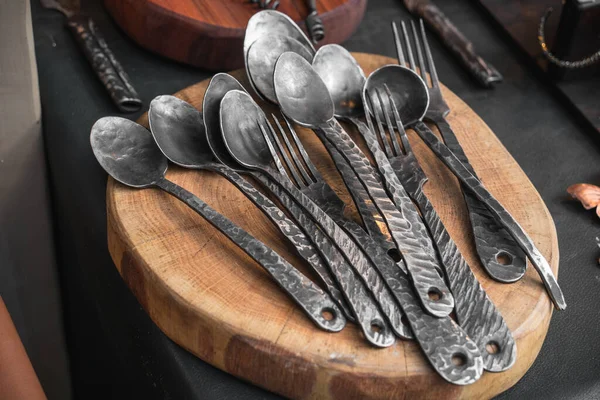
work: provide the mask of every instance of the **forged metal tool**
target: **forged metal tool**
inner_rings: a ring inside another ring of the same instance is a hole
[[[317,44],[316,43],[324,39],[325,35],[324,26],[322,20],[318,14],[316,4],[316,0],[307,0],[307,4],[309,11],[309,13],[306,19],[306,26],[313,43]]]
[[[284,160],[285,166],[292,176],[292,180],[303,193],[312,200],[355,240],[357,244],[365,253],[376,269],[369,269],[359,274],[365,279],[365,283],[370,290],[382,309],[396,335],[403,338],[413,338],[410,329],[403,320],[403,314],[389,289],[379,275],[370,271],[378,271],[378,264],[390,264],[391,268],[395,267],[393,260],[380,254],[367,251],[365,244],[377,245],[358,224],[344,216],[345,204],[323,178],[311,161],[293,128],[286,119],[289,131],[302,159],[298,156],[291,142],[277,118],[273,115],[279,135],[270,128],[266,133],[276,151],[274,156]],[[308,167],[304,167],[303,162]]]
[[[455,302],[455,312],[458,323],[477,344],[483,358],[485,370],[495,372],[503,371],[510,368],[516,360],[516,343],[503,318],[485,292],[451,238],[438,215],[423,190],[423,186],[428,180],[413,153],[388,87],[382,88],[369,88],[366,103],[375,116],[377,131],[375,128],[369,112],[367,116],[369,127],[369,135],[365,139],[376,160],[387,158],[396,174],[409,195],[418,206],[437,246]],[[382,113],[389,132],[389,139],[392,143],[393,152],[384,153],[378,143],[388,143],[388,138],[381,119]],[[379,132],[377,138],[372,132]],[[384,96],[382,89],[387,91]]]
[[[335,245],[333,240],[324,233],[312,216],[307,214],[306,207],[316,208],[315,213],[321,213],[325,216],[319,214],[321,221],[328,221],[328,216],[299,191],[292,196],[285,187],[290,186],[292,191],[296,190],[286,177],[279,174],[272,179],[259,172],[251,172],[230,155],[221,130],[220,111],[220,105],[224,96],[231,90],[244,90],[240,83],[229,75],[221,73],[214,76],[207,89],[203,103],[203,113],[208,143],[215,157],[222,163],[235,169],[245,169],[249,175],[256,179],[272,193],[281,203],[311,240],[332,274],[352,311],[355,318],[366,338],[372,344],[379,347],[386,347],[392,345],[395,341],[390,328],[380,312],[375,302],[361,280],[340,251]],[[354,244],[349,243],[348,249],[356,248]]]
[[[525,255],[511,236],[494,218],[488,209],[468,190],[464,190],[464,196],[467,207],[475,241],[476,249],[483,266],[490,276],[497,281],[507,283],[514,282],[522,278],[526,269],[526,260]],[[476,175],[455,135],[445,117],[450,110],[442,95],[436,70],[425,33],[425,29],[422,20],[420,21],[421,39],[420,41],[413,21],[411,21],[413,36],[419,64],[419,70],[426,85],[429,96],[429,104],[425,115],[425,119],[434,123],[438,128],[446,144],[457,156],[473,175]],[[401,25],[407,55],[409,60],[407,65],[404,51],[396,25],[392,23],[397,52],[400,65],[417,72],[417,66],[404,20]],[[418,91],[411,91],[411,94],[417,92],[424,94],[419,85],[411,85],[402,90],[409,90],[413,87],[418,87]],[[423,52],[425,54],[429,68],[424,67]],[[426,74],[427,69],[430,73],[430,84]]]
[[[556,308],[561,310],[567,307],[561,290],[548,263],[527,234],[514,218],[492,195],[475,175],[460,160],[422,121],[426,113],[428,106],[427,86],[422,79],[415,80],[416,71],[396,65],[389,65],[381,68],[371,74],[368,79],[365,90],[370,87],[380,87],[384,84],[388,85],[395,104],[398,108],[399,116],[405,128],[413,128],[438,157],[454,174],[466,189],[472,192],[480,202],[486,206],[495,220],[509,233],[527,255],[539,274]],[[428,54],[427,61],[431,69],[431,58]],[[424,63],[420,63],[423,71],[425,71]]]
[[[41,0],[42,7],[58,10],[67,17],[67,25],[75,37],[77,42],[100,80],[110,95],[112,100],[121,112],[135,112],[141,108],[142,102],[132,84],[129,77],[110,49],[93,20],[89,17],[81,14],[79,0]]]
[[[368,159],[335,119],[333,103],[326,86],[308,62],[294,53],[287,52],[281,55],[276,65],[274,76],[275,92],[281,108],[285,115],[300,125],[314,128],[322,138],[329,141],[349,163],[384,218],[394,241],[403,258],[421,302],[427,311],[436,316],[448,316],[454,306],[454,300],[443,279],[438,272],[438,259],[430,237],[416,208],[400,184],[396,195],[403,200],[401,204],[394,204],[388,196]],[[396,177],[390,171],[390,181]]]
[[[354,320],[352,314],[326,266],[308,238],[297,225],[293,222],[270,200],[255,188],[234,170],[222,164],[215,162],[207,142],[202,114],[190,104],[173,96],[164,95],[157,97],[151,102],[148,117],[151,132],[161,152],[174,164],[187,168],[213,171],[224,177],[235,186],[265,214],[285,237],[294,245],[299,255],[308,263],[324,285],[326,289],[344,313],[350,320]]]
[[[346,324],[342,313],[330,296],[322,290],[279,255],[209,206],[193,194],[165,178],[168,162],[160,151],[149,132],[143,127],[129,120],[117,117],[104,117],[97,121],[92,128],[90,140],[93,152],[101,166],[117,181],[134,188],[159,188],[179,199],[204,218],[265,269],[302,309],[309,318],[321,329],[334,332],[342,330]]]
[[[247,92],[235,90],[226,93],[220,104],[221,130],[229,153],[240,164],[279,184],[288,194],[298,201],[306,212],[331,240],[336,249],[343,255],[347,263],[333,262],[329,265],[341,289],[347,296],[348,303],[355,313],[356,320],[365,335],[376,345],[383,347],[393,344],[394,338],[389,325],[380,312],[377,305],[361,280],[354,273],[364,274],[372,270],[367,259],[350,237],[322,210],[311,201],[289,181],[280,160],[276,156],[266,133],[269,128],[266,117]],[[373,292],[374,296],[381,291],[381,283],[374,281],[376,273],[362,278],[366,281],[373,282],[378,285]]]

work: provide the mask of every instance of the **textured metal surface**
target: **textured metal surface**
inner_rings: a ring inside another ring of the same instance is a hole
[[[443,13],[435,4],[428,0],[404,0],[404,4],[414,15],[424,19],[428,24],[437,34],[446,48],[452,52],[481,86],[488,88],[493,87],[494,83],[502,82],[503,77],[493,66],[482,59],[475,51],[474,46],[450,20]]]
[[[213,225],[266,270],[282,289],[287,292],[313,322],[322,329],[333,332],[343,330],[346,321],[342,313],[334,301],[326,293],[274,251],[214,210],[191,193],[167,180],[163,179],[158,181],[156,185],[184,202]],[[325,313],[329,313],[332,317],[327,317]]]
[[[379,245],[354,221],[344,217],[343,212],[345,204],[337,195],[329,185],[322,179],[301,190],[304,194],[312,200],[342,228],[353,237],[355,242],[362,250],[368,258],[374,268],[381,264],[386,263],[394,265],[394,261],[384,253],[371,251],[371,249]],[[365,271],[360,273],[361,277],[366,278],[365,283],[379,304],[391,327],[398,336],[406,339],[412,337],[409,327],[404,324],[402,320],[403,314],[389,289],[384,283],[379,275]]]
[[[377,159],[387,156],[397,176],[413,201],[417,204],[437,247],[447,278],[455,300],[455,314],[460,325],[477,345],[483,357],[484,369],[495,372],[503,371],[511,367],[516,360],[516,344],[504,320],[479,283],[446,230],[437,213],[423,191],[423,185],[427,182],[427,178],[420,166],[412,150],[396,109],[390,100],[392,107],[381,111],[381,91],[370,89],[369,108],[375,110],[376,122],[380,140],[374,135],[375,129],[372,119],[368,117],[369,129],[361,131],[367,145]],[[385,121],[395,148],[399,149],[398,153],[383,153],[379,144],[382,138],[387,138],[382,122],[378,117],[382,111],[386,116]],[[398,145],[398,140],[395,132],[398,132],[402,148]]]
[[[423,310],[419,301],[413,290],[409,277],[393,263],[382,263],[377,265],[388,286],[400,304],[406,316],[415,338],[418,342],[425,356],[432,366],[444,379],[454,384],[465,385],[473,383],[479,379],[483,372],[483,361],[476,343],[472,341],[464,330],[460,327],[449,317],[434,317],[428,314]],[[383,249],[372,242],[365,242],[366,246],[376,245],[368,250],[374,253],[378,252],[383,253]],[[456,366],[454,357],[458,357],[464,364]]]
[[[240,164],[260,172],[255,176],[270,189],[273,179],[297,203],[323,231],[316,230],[311,238],[331,269],[355,314],[356,320],[369,342],[377,346],[386,347],[394,343],[394,338],[390,327],[382,316],[366,288],[354,272],[366,273],[371,271],[375,273],[363,277],[364,281],[372,282],[377,274],[369,265],[367,259],[357,246],[333,220],[293,185],[289,179],[278,172],[272,155],[268,156],[257,148],[251,149],[246,144],[253,146],[261,140],[263,147],[270,144],[262,135],[257,122],[266,117],[247,93],[233,90],[227,93],[221,101],[221,129],[227,148]],[[306,216],[302,213],[296,213],[295,219],[303,229],[306,225]],[[291,206],[287,209],[292,214],[296,212],[295,207]],[[342,254],[342,259],[337,255],[338,251]],[[268,150],[273,154],[274,150],[272,147]]]
[[[412,338],[409,327],[403,320],[403,314],[388,288],[379,277],[373,264],[380,262],[378,255],[369,254],[361,244],[366,240],[372,240],[365,231],[352,220],[344,216],[345,204],[323,178],[308,156],[292,125],[287,123],[289,132],[299,151],[299,156],[279,121],[274,117],[277,129],[269,130],[265,138],[272,143],[277,152],[274,156],[275,161],[281,156],[301,192],[305,194],[333,219],[338,225],[347,231],[351,230],[355,232],[355,243],[360,247],[371,262],[371,271],[359,271],[359,275],[364,278],[364,282],[370,290],[397,336],[404,338]],[[282,174],[288,175],[283,168]]]
[[[249,48],[246,58],[246,69],[248,78],[257,94],[271,102],[276,103],[277,101],[274,90],[273,83],[273,73],[275,66],[277,60],[281,54],[287,51],[291,51],[301,56],[310,62],[314,55],[301,43],[290,37],[271,34],[258,38]]]
[[[158,187],[181,200],[188,205],[236,244],[265,269],[305,312],[305,313],[316,325],[325,330],[335,332],[340,331],[345,325],[346,321],[342,313],[335,303],[328,295],[275,252],[203,202],[191,193],[164,178],[167,167],[167,160],[162,154],[148,131],[134,122],[119,117],[107,117],[99,120],[93,125],[90,139],[93,151],[102,167],[113,177],[126,185],[134,187]],[[325,317],[328,312],[332,318]]]
[[[340,125],[335,120],[328,125],[318,129],[321,134],[335,146],[351,165],[385,220],[394,241],[402,256],[418,295],[426,310],[436,316],[444,316],[449,314],[454,306],[454,299],[438,270],[441,268],[433,244],[425,226],[415,206],[393,172],[387,158],[375,159],[386,185],[387,193],[379,181],[373,178],[376,173],[368,160]],[[388,196],[389,192],[393,201]]]
[[[387,251],[397,248],[391,239],[391,235],[380,212],[370,200],[367,192],[350,166],[343,157],[330,142],[326,140],[323,144],[334,161],[336,168],[342,177],[347,188],[353,199],[366,230],[371,238],[380,246]],[[401,267],[405,269],[404,263],[400,263]],[[327,212],[332,215],[329,211]]]
[[[292,19],[285,14],[281,12],[273,10],[263,10],[253,15],[248,22],[245,33],[243,50],[244,52],[244,59],[246,59],[248,50],[251,44],[262,36],[274,35],[279,35],[292,38],[303,44],[313,55],[315,50],[311,42],[304,33]]]
[[[110,49],[93,21],[88,17],[80,15],[74,15],[68,19],[67,24],[75,36],[77,41],[98,77],[109,93],[112,100],[121,112],[134,112],[140,109],[143,104],[136,91],[132,85],[130,79]]]
[[[315,222],[315,215],[322,218],[324,213],[306,197],[298,196],[299,190],[294,197],[287,189],[292,188],[292,194],[295,189],[291,183],[287,182],[287,188],[283,188],[282,182],[286,182],[286,178],[275,174],[270,178],[263,174],[253,174],[275,197],[279,202],[283,204],[302,229],[312,238],[313,242],[333,274],[341,290],[345,295],[348,303],[354,313],[356,322],[368,341],[378,347],[387,347],[392,345],[395,341],[391,328],[376,303],[371,293],[361,279],[355,269],[346,259],[340,248],[321,229],[322,225]],[[341,246],[347,244],[348,239],[344,239]],[[305,211],[306,207],[315,212]],[[353,243],[348,248],[354,247]],[[341,240],[337,236],[336,241]]]
[[[525,255],[511,237],[494,219],[488,210],[469,191],[463,191],[473,230],[477,253],[484,267],[491,277],[501,282],[513,282],[519,279],[524,275],[526,268]],[[426,110],[424,117],[435,123],[440,131],[447,145],[459,158],[468,169],[475,175],[474,171],[450,126],[445,119],[450,110],[443,97],[440,89],[438,77],[428,43],[423,23],[421,20],[419,36],[415,24],[411,22],[411,29],[414,40],[419,68],[423,83],[419,84],[412,82],[413,86],[403,85],[402,89],[406,92],[406,87],[414,87],[410,92],[409,100],[413,100],[422,93],[429,93],[429,106],[417,111],[413,115],[408,109],[404,109],[399,113],[405,124],[411,123],[412,119]],[[400,62],[405,69],[394,70],[396,80],[400,76],[415,76],[406,72],[409,67],[417,74],[415,58],[412,51],[406,26],[403,21],[402,30],[410,64],[407,64],[403,53],[401,41],[395,24],[393,24],[394,36]],[[431,82],[429,86],[426,71],[430,72]],[[398,90],[392,90],[396,97],[405,97],[399,95]],[[385,83],[386,73],[379,74]],[[428,90],[423,91],[423,84]],[[388,84],[393,79],[387,79]],[[393,71],[388,70],[387,74]]]
[[[299,255],[305,260],[320,279],[329,293],[349,320],[355,320],[332,276],[307,236],[270,200],[255,188],[234,170],[224,165],[212,162],[213,156],[208,145],[203,121],[202,114],[187,102],[173,96],[165,95],[157,97],[151,102],[148,117],[151,132],[160,150],[172,162],[185,168],[202,169],[213,171],[224,177],[235,186],[265,214],[296,249]]]
[[[320,41],[324,39],[325,35],[325,31],[323,23],[317,11],[316,0],[307,0],[307,5],[309,13],[306,19],[306,26],[310,37],[315,44]]]
[[[474,194],[480,202],[484,203],[498,222],[507,230],[529,258],[539,274],[556,308],[562,310],[566,308],[566,303],[562,292],[547,261],[524,230],[512,216],[492,195],[483,185],[479,179],[469,171],[449,148],[433,134],[429,128],[422,122],[417,122],[412,126],[423,140],[454,174],[464,186]]]
[[[317,133],[330,142],[344,157],[356,174],[383,216],[396,246],[403,256],[406,266],[413,280],[418,295],[427,311],[436,316],[446,316],[452,311],[454,304],[452,295],[438,272],[439,267],[436,253],[426,228],[414,205],[398,181],[390,167],[384,172],[389,175],[387,180],[393,184],[396,205],[391,201],[377,176],[376,172],[365,155],[333,117],[333,104],[327,88],[319,76],[303,58],[292,53],[284,53],[277,62],[274,77],[275,89],[282,111],[297,123],[315,128]]]
[[[526,258],[524,253],[506,230],[495,219],[489,210],[471,193],[467,190],[463,190],[464,197],[473,231],[477,252],[484,268],[491,277],[498,281],[508,283],[515,282],[524,276],[526,269]],[[473,175],[476,175],[456,137],[450,126],[444,118],[433,112],[428,111],[426,118],[436,124],[447,146]]]

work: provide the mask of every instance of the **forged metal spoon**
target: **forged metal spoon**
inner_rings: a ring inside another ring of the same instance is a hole
[[[330,237],[323,233],[321,226],[307,214],[306,207],[314,207],[313,203],[305,196],[291,196],[282,186],[292,184],[287,178],[280,176],[276,179],[271,179],[263,174],[252,172],[248,173],[256,179],[271,192],[286,209],[311,240],[323,258],[333,277],[347,300],[347,304],[352,305],[351,298],[355,305],[352,309],[356,321],[362,319],[361,326],[370,329],[381,321],[381,326],[387,326],[370,294],[347,262]],[[244,91],[243,86],[234,78],[228,74],[220,73],[212,78],[206,91],[203,103],[203,115],[208,142],[215,157],[224,164],[235,169],[246,168],[235,160],[230,154],[225,144],[221,129],[220,112],[220,104],[225,94],[232,90]],[[376,332],[370,332],[365,335],[368,341],[376,346],[383,347],[391,345],[394,341],[387,335],[381,335]],[[340,278],[332,272],[338,265],[346,275],[340,284]],[[360,319],[356,318],[358,309]]]
[[[116,180],[128,186],[136,188],[159,188],[179,199],[190,207],[226,236],[266,270],[272,277],[304,311],[307,316],[320,328],[328,331],[335,332],[342,330],[345,325],[345,320],[339,308],[329,296],[275,252],[220,214],[194,195],[165,178],[168,162],[155,143],[150,133],[143,127],[129,120],[117,117],[104,117],[97,121],[92,128],[90,139],[93,151],[100,165]]]
[[[254,14],[249,20],[245,32],[243,49],[245,61],[247,58],[247,53],[250,47],[255,41],[261,37],[275,34],[291,38],[301,43],[313,56],[315,52],[313,45],[298,25],[289,17],[285,14],[281,12],[273,10],[265,10]]]
[[[235,186],[265,214],[279,230],[295,247],[298,253],[312,268],[345,315],[353,319],[351,312],[348,308],[342,294],[337,287],[325,265],[307,237],[275,204],[255,188],[234,170],[222,164],[214,162],[214,157],[208,146],[202,114],[190,104],[174,96],[165,95],[157,97],[151,102],[148,117],[151,132],[161,152],[173,163],[186,168],[213,171],[224,177]]]
[[[300,43],[292,39],[276,35],[259,38],[250,47],[247,60],[247,75],[256,93],[261,97],[276,104],[273,81],[273,73],[276,61],[283,52],[291,51],[297,53],[309,62],[312,60],[312,55],[306,52]],[[332,219],[350,234],[372,262],[371,271],[376,265],[389,260],[380,260],[384,256],[372,250],[373,246],[369,242],[373,240],[357,223],[344,215],[345,204],[324,180],[316,179],[313,185],[310,176],[305,176],[307,185],[303,186],[304,180],[298,175],[292,175],[303,193],[329,213]],[[373,294],[390,322],[392,328],[398,336],[406,338],[411,337],[408,326],[402,322],[402,312],[389,289],[376,277],[372,279],[364,279],[364,282]],[[378,225],[377,218],[366,211],[364,189],[351,169],[335,149],[329,148],[330,152],[334,158],[339,169],[359,210],[363,211],[362,218],[366,225],[374,229],[374,225]],[[286,151],[280,149],[282,157],[292,174],[297,172],[291,164],[291,160]],[[385,245],[389,250],[391,242],[381,235],[377,236],[380,245]],[[274,145],[279,145],[282,141],[276,141]],[[328,142],[324,141],[325,145],[331,147]],[[278,136],[272,136],[275,141]],[[366,270],[361,276],[367,274]]]
[[[257,39],[249,48],[246,58],[246,69],[249,80],[257,94],[263,98],[273,103],[277,102],[274,91],[273,84],[273,73],[275,66],[277,60],[281,54],[287,51],[291,51],[297,53],[310,62],[314,55],[304,46],[296,40],[290,37],[275,35],[268,35]]]
[[[501,315],[489,298],[462,256],[424,192],[423,187],[428,180],[418,163],[406,140],[402,125],[398,127],[401,140],[396,139],[392,123],[392,109],[378,110],[376,116],[384,115],[394,146],[390,146],[379,118],[376,119],[381,133],[380,140],[376,137],[374,127],[370,119],[368,128],[358,117],[364,117],[364,109],[362,95],[366,79],[361,67],[347,50],[337,45],[327,45],[318,50],[312,65],[323,79],[331,94],[336,108],[336,115],[349,119],[356,124],[379,168],[391,168],[412,200],[418,207],[436,244],[452,292],[454,296],[456,317],[460,325],[477,344],[482,355],[485,370],[497,372],[510,368],[516,360],[516,344]],[[392,183],[386,181],[386,185],[392,184],[388,191],[394,194],[398,192]],[[337,68],[341,73],[331,73],[332,68]],[[384,144],[385,152],[381,148],[380,142]],[[404,145],[404,149],[400,149],[400,143]],[[376,106],[380,107],[380,103],[376,102]]]
[[[323,255],[330,260],[329,265],[334,276],[347,298],[349,306],[353,309],[356,320],[366,338],[372,343],[381,347],[386,347],[394,343],[394,338],[389,325],[380,312],[377,304],[373,299],[363,283],[356,275],[355,271],[361,273],[369,266],[368,261],[347,234],[321,209],[312,202],[287,179],[283,177],[283,166],[275,164],[278,160],[268,138],[264,136],[269,128],[266,122],[266,118],[262,111],[245,91],[233,90],[226,93],[220,103],[220,111],[221,131],[227,148],[232,157],[242,166],[258,172],[257,177],[269,187],[269,180],[278,184],[290,196],[296,200],[333,243],[333,247],[323,248]],[[343,258],[335,257],[339,250]],[[269,178],[265,183],[264,177]]]
[[[566,309],[566,303],[562,292],[547,261],[524,230],[513,217],[492,195],[481,182],[458,158],[422,121],[428,106],[428,101],[424,101],[427,97],[427,89],[424,82],[413,72],[405,68],[394,65],[388,65],[381,68],[372,73],[368,79],[364,89],[364,95],[367,96],[370,91],[387,84],[390,89],[393,101],[399,112],[399,117],[405,128],[413,128],[421,138],[460,181],[464,187],[469,189],[490,211],[496,219],[510,234],[528,256],[541,278],[551,299],[558,310]],[[419,78],[417,81],[413,78],[407,79],[409,73]],[[389,107],[385,100],[384,106]]]
[[[474,238],[477,253],[481,261],[483,267],[492,278],[500,282],[507,283],[515,282],[524,276],[526,269],[526,256],[519,246],[505,229],[497,223],[487,208],[473,195],[467,190],[463,190],[464,199],[466,204]],[[420,19],[420,36],[413,20],[410,22],[419,65],[419,72],[423,80],[428,85],[429,103],[424,118],[434,123],[438,128],[445,143],[471,172],[476,175],[453,131],[445,117],[450,111],[441,92],[439,81],[428,43],[423,22]],[[417,67],[406,25],[403,20],[401,24],[406,51],[410,64],[410,69],[416,73]],[[405,58],[403,48],[396,24],[392,23],[393,30],[399,63],[402,67],[409,68]],[[425,51],[429,73],[429,80],[427,76],[427,71],[423,57]],[[411,95],[415,96],[415,91],[411,91]]]
[[[415,289],[425,309],[433,315],[439,317],[449,315],[454,306],[454,298],[437,270],[441,270],[432,241],[419,213],[391,170],[386,172],[386,181],[397,182],[398,197],[402,202],[396,206],[388,196],[375,169],[371,165],[369,160],[335,119],[333,102],[326,85],[307,61],[293,53],[283,53],[277,62],[274,75],[275,92],[282,111],[291,119],[301,125],[314,128],[333,145],[352,167],[373,201],[383,216],[395,244],[402,255],[407,269],[412,278]]]
[[[437,371],[446,379],[453,383],[460,384],[472,383],[482,375],[483,365],[481,355],[475,343],[448,317],[438,318],[425,314],[409,289],[396,291],[404,307],[408,320],[413,324],[413,331],[428,359]],[[276,174],[272,161],[272,148],[261,143],[261,139],[269,145],[269,141],[265,137],[267,132],[260,134],[261,130],[253,126],[253,122],[262,117],[260,109],[245,92],[232,91],[227,93],[221,102],[221,121],[226,143],[232,155],[249,168],[255,168],[268,174]],[[394,287],[410,288],[410,284],[401,269],[392,264],[392,275],[389,280]],[[356,259],[356,252],[349,251],[349,246],[342,246],[345,255],[355,266],[361,261]],[[338,244],[343,239],[349,245],[351,239],[340,230],[332,233],[337,239]],[[315,215],[318,219],[325,216]]]

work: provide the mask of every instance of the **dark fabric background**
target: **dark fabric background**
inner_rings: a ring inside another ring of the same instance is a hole
[[[108,254],[106,242],[105,190],[106,176],[95,160],[89,145],[89,131],[96,118],[117,113],[63,24],[64,18],[57,12],[45,10],[34,0],[32,5],[46,147],[51,179],[58,252],[74,391],[77,398],[216,399],[248,398],[265,399],[278,397],[239,380],[197,359],[164,336],[148,317],[120,278]],[[431,41],[441,80],[468,103],[489,125],[525,171],[544,199],[556,223],[561,255],[559,280],[568,302],[567,311],[555,313],[539,357],[524,378],[500,398],[589,399],[600,398],[600,320],[598,310],[600,302],[600,271],[596,261],[599,251],[595,242],[600,222],[592,211],[584,211],[579,204],[568,199],[565,189],[575,182],[600,182],[598,139],[595,132],[575,118],[544,81],[528,68],[527,61],[472,1],[436,2],[475,45],[483,57],[496,66],[506,79],[494,90],[480,90],[435,39]],[[88,1],[84,8],[97,22],[109,44],[128,72],[146,104],[156,95],[174,92],[210,76],[207,72],[176,63],[147,52],[128,39],[111,21],[99,1]],[[408,18],[400,0],[370,0],[365,18],[357,32],[344,45],[350,50],[395,56],[389,21]]]

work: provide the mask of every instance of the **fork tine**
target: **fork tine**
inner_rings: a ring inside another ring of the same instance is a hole
[[[273,159],[277,169],[281,175],[286,177],[291,180],[281,161],[281,160],[274,147],[273,148],[272,140],[264,127],[258,119],[257,121],[257,125],[262,134],[265,141]],[[265,121],[268,125],[268,120],[267,122],[265,118]]]
[[[316,181],[324,181],[320,173],[311,160],[306,151],[295,130],[290,122],[287,117],[283,116],[289,131],[298,149],[305,164],[308,168]]]
[[[394,116],[397,131],[398,131],[404,150],[406,154],[412,154],[412,149],[408,140],[406,132],[400,119],[399,113],[397,107],[393,98],[390,90],[387,84],[383,84],[387,94],[390,108]],[[393,132],[393,128],[390,128],[392,134]],[[390,123],[390,127],[392,126]]]
[[[416,68],[412,50],[410,42],[410,38],[407,31],[406,25],[404,21],[402,21],[401,24],[403,34],[407,52],[407,55],[409,60],[410,68],[416,72]]]
[[[383,125],[380,114],[379,112],[373,112],[378,129],[380,139],[384,142],[385,151],[388,158],[394,157],[392,150],[388,142],[386,131]],[[378,92],[375,94],[380,98],[378,98],[371,92],[369,95],[369,99],[371,104],[372,110],[377,110],[381,109],[382,113],[383,113],[385,117],[385,107],[381,98]],[[378,107],[375,106],[377,100]],[[401,150],[398,155],[402,154]]]
[[[414,40],[416,49],[419,66],[420,74],[426,85],[429,86],[427,75],[427,70],[425,69],[425,65],[423,57],[423,54],[419,37],[417,30],[416,25],[412,19],[411,21],[411,26]]]
[[[392,122],[389,115],[388,109],[385,104],[382,97],[381,92],[378,87],[375,91],[385,119],[386,124],[388,127],[390,137],[396,156],[400,156],[404,154],[403,153],[401,148],[395,135],[393,127]]]
[[[277,119],[273,113],[272,116],[277,126],[286,146],[289,153],[296,168],[300,173],[304,179],[308,186],[313,180],[307,172],[304,166],[298,157],[293,147],[288,138],[288,137],[278,119]]]
[[[270,123],[268,124],[270,132],[279,152],[282,156],[285,164],[286,165],[298,187],[302,187],[307,186],[299,175],[288,155],[277,134]],[[278,121],[275,119],[276,123]]]
[[[439,84],[439,80],[436,69],[435,65],[428,42],[425,29],[423,20],[420,18],[420,24],[421,40],[423,44],[424,48],[429,71],[432,85],[433,87],[437,87]]]
[[[372,120],[369,117],[369,129],[375,133],[378,137],[383,147],[387,157],[389,158],[393,157],[393,153],[389,144],[379,115],[378,108],[375,107],[374,97],[372,92],[369,92],[366,100],[368,101],[368,106],[374,116],[378,129],[375,131]],[[370,113],[366,113],[368,117]]]
[[[407,67],[407,65],[399,35],[396,23],[392,21],[392,27],[394,38],[395,45],[398,59],[400,65]]]

